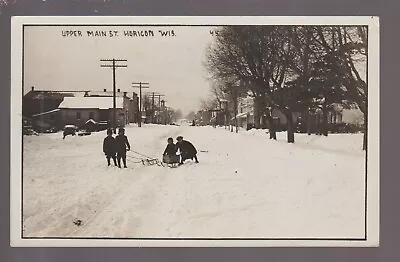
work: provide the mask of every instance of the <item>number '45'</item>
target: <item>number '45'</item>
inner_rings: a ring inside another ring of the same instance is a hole
[[[214,36],[214,35],[217,36],[219,35],[219,32],[217,31],[210,30],[210,34]]]

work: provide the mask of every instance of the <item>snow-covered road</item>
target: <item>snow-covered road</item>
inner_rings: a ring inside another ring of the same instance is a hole
[[[180,135],[194,143],[198,150],[199,165],[190,161],[178,168],[149,166],[128,162],[128,169],[120,169],[106,166],[106,161],[102,152],[102,142],[106,132],[95,133],[84,137],[68,137],[63,141],[61,133],[24,137],[23,174],[23,237],[95,237],[144,238],[193,237],[218,238],[286,238],[291,237],[364,238],[364,220],[365,154],[361,149],[362,135],[332,135],[328,137],[296,135],[296,144],[286,144],[285,133],[279,134],[279,141],[272,141],[260,130],[232,133],[222,128],[205,127],[144,125],[141,129],[135,126],[127,127],[126,132],[133,150],[148,156],[160,158],[168,138]],[[83,221],[80,226],[73,224],[77,220]],[[127,155],[136,156],[132,151]]]

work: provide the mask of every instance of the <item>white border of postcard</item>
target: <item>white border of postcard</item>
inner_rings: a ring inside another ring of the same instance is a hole
[[[11,129],[10,152],[11,156],[10,177],[10,240],[11,246],[18,247],[155,247],[251,247],[312,247],[322,246],[343,247],[373,247],[379,245],[379,128],[379,95],[380,91],[379,70],[379,17],[373,17],[225,17],[207,17],[200,17],[16,17],[12,17],[11,44]],[[368,139],[367,188],[368,192],[367,199],[367,239],[362,241],[328,240],[225,240],[221,239],[211,240],[115,240],[96,239],[92,240],[74,239],[21,239],[21,208],[22,200],[21,173],[22,161],[21,157],[22,143],[22,95],[21,91],[22,81],[22,39],[23,25],[31,24],[40,25],[52,24],[67,25],[102,24],[129,25],[136,24],[172,24],[201,25],[205,24],[242,25],[264,24],[281,25],[369,25],[368,98]]]

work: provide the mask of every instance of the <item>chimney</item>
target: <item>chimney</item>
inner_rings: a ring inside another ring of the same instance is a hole
[[[31,89],[31,91],[34,91],[34,86],[32,86]]]
[[[123,96],[126,97],[127,97],[127,92],[123,92]]]
[[[120,91],[120,89],[117,89],[118,94]]]
[[[104,92],[108,91],[106,90],[108,89],[104,89]]]

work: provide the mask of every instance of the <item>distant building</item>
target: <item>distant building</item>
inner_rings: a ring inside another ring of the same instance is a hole
[[[195,123],[198,125],[202,126],[206,125],[210,125],[211,124],[212,112],[208,110],[200,110],[196,113],[195,118]]]
[[[248,128],[256,125],[255,121],[254,112],[257,106],[253,97],[248,96],[239,100],[238,107],[238,113],[236,117],[238,122],[238,127]],[[278,130],[284,127],[286,127],[287,123],[287,118],[280,110],[274,109],[272,111],[272,117],[275,125]],[[262,115],[260,119],[260,126],[263,128],[268,128],[269,124],[267,120],[266,115]],[[292,112],[294,125],[301,119],[302,114],[299,112]],[[234,118],[230,119],[233,120]]]
[[[88,96],[86,97],[68,97],[64,98],[63,102],[59,105],[61,122],[64,125],[71,124],[80,127],[84,126],[87,121],[91,119],[97,122],[103,122],[105,121],[112,125],[113,117],[113,97],[94,97]],[[116,97],[116,105],[117,115],[116,119],[117,123],[117,126],[125,126],[129,121],[128,117],[129,113],[128,106],[129,108],[129,103],[124,103],[124,97]]]
[[[254,103],[253,98],[249,97],[239,99],[238,104],[238,113],[236,116],[238,124],[239,127],[246,128],[250,126],[254,125]]]
[[[127,123],[138,123],[139,117],[139,99],[138,95],[134,92],[133,91],[130,95],[128,92],[121,92],[119,88],[116,91],[116,97],[122,97],[124,100],[123,104],[125,109],[128,110],[127,119]],[[86,95],[89,97],[113,97],[113,92],[111,91],[107,91],[107,88],[102,91],[90,92]]]
[[[133,93],[133,97],[129,99],[129,122],[132,123],[138,123],[139,121],[139,97],[135,94],[137,93]]]
[[[110,92],[105,89],[102,91],[53,91],[37,90],[33,87],[23,98],[23,116],[29,118],[34,129],[40,132],[53,128],[61,129],[65,124],[72,124],[83,127],[89,119],[99,122],[112,124],[113,115],[112,113],[113,103],[113,92]],[[134,123],[138,122],[138,98],[135,92],[129,94],[126,92],[121,92],[119,88],[116,93],[117,109],[117,126],[124,126],[129,123]]]
[[[24,117],[31,117],[34,115],[45,113],[57,109],[58,107],[65,97],[72,97],[75,95],[71,93],[66,93],[51,91],[43,91],[35,90],[33,86],[28,93],[23,96],[22,107],[22,112]]]

